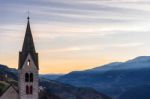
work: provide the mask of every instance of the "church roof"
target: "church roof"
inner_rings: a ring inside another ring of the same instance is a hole
[[[23,45],[22,50],[19,54],[19,69],[21,69],[28,55],[29,54],[30,54],[34,62],[38,69],[38,52],[37,54],[35,48],[32,34],[30,26],[30,22],[29,19],[30,19],[28,16],[27,20],[28,19],[26,31]]]
[[[34,43],[32,35],[30,25],[29,18],[28,16],[27,29],[26,27],[26,32],[23,45],[22,50],[22,52],[33,53],[37,52],[35,50],[35,48]]]
[[[18,93],[19,93],[19,91],[17,87],[17,86],[14,85],[9,83],[10,82],[5,82],[5,86],[4,84],[2,88],[0,91],[0,98],[11,86],[14,90],[15,91]]]

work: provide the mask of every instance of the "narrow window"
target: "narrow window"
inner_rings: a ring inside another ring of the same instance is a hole
[[[25,82],[29,82],[29,74],[27,72],[25,75]]]
[[[30,82],[33,82],[33,73],[30,73]]]
[[[27,84],[26,89],[26,94],[29,94],[29,86]]]
[[[27,66],[30,66],[30,60],[27,61]]]
[[[30,86],[30,94],[34,93],[33,92],[33,88],[34,87]]]

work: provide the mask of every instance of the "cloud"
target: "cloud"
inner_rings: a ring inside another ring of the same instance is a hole
[[[150,0],[76,0],[79,2],[85,2],[92,3],[97,2],[95,3],[101,2],[105,2],[110,3],[108,2],[117,3],[145,3],[150,2]]]
[[[27,19],[26,21],[27,14],[27,10],[30,10],[31,23],[31,27],[33,34],[34,39],[37,50],[41,53],[45,52],[48,57],[46,60],[49,60],[51,53],[53,56],[66,55],[70,58],[82,59],[86,56],[91,58],[91,56],[96,57],[97,61],[99,61],[100,57],[109,56],[113,53],[113,58],[117,53],[122,59],[128,55],[130,56],[131,52],[136,50],[136,52],[131,54],[135,56],[140,54],[136,54],[138,53],[145,53],[145,49],[149,49],[149,45],[150,29],[150,18],[150,11],[149,0],[24,0],[20,1],[16,0],[0,0],[0,14],[1,12],[0,21],[0,43],[1,47],[0,52],[2,56],[0,57],[6,57],[4,52],[8,52],[14,54],[11,56],[15,56],[17,51],[21,48],[26,27]],[[128,49],[126,54],[121,55],[122,49]],[[142,46],[143,50],[137,50]],[[14,66],[18,63],[16,62]]]
[[[69,2],[66,2],[66,0],[59,1],[61,0],[46,0],[42,2],[43,1],[36,0],[38,1],[33,0],[29,1],[30,0],[19,2],[14,0],[12,3],[12,1],[8,2],[9,1],[3,1],[1,4],[1,10],[2,8],[5,12],[4,13],[6,14],[11,13],[8,15],[16,16],[11,12],[18,13],[18,15],[25,15],[28,9],[31,9],[31,15],[33,15],[33,17],[42,19],[42,21],[46,21],[47,23],[47,20],[52,21],[62,22],[65,23],[69,22],[70,23],[76,23],[74,24],[81,23],[79,24],[86,23],[84,24],[91,23],[106,23],[110,24],[119,23],[125,23],[123,22],[129,23],[135,20],[136,21],[142,18],[142,20],[146,19],[140,15],[145,14],[145,13],[139,9],[133,8],[129,6],[119,6],[116,4],[104,4],[100,2],[96,4],[89,3],[91,4],[82,3],[70,0],[67,1]],[[125,3],[123,3],[119,5],[123,5]],[[95,2],[97,1],[92,1]]]
[[[51,49],[46,50],[42,50],[40,51],[46,53],[57,52],[55,53],[60,52],[78,52],[89,51],[96,50],[100,49],[100,46],[98,45],[94,45],[88,46],[82,45],[84,46],[71,46],[63,48]]]
[[[110,45],[113,47],[128,48],[131,47],[139,47],[145,44],[141,43],[142,42],[136,42],[134,43],[130,43],[118,44]],[[110,46],[109,45],[109,47],[110,47]]]

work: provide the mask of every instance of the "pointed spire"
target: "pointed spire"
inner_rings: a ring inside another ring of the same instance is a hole
[[[30,19],[29,21],[30,17],[28,15],[27,20],[27,26],[25,36],[23,45],[22,50],[19,55],[19,69],[21,69],[28,55],[30,54],[34,62],[38,69],[38,53],[36,53],[36,52],[33,39],[31,30],[30,25]]]
[[[22,50],[22,52],[33,53],[37,52],[35,50],[35,48],[34,43],[31,31],[30,27],[30,23],[29,19],[31,18],[27,17],[28,20],[27,25],[26,32],[23,45]]]

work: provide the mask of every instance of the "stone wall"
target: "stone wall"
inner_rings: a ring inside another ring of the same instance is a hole
[[[21,70],[19,70],[19,99],[38,99],[39,95],[38,97],[39,89],[39,88],[38,85],[39,87],[38,83],[39,85],[38,70],[33,61],[30,55],[31,54],[29,54]],[[33,73],[33,82],[25,82],[25,74],[28,73]],[[33,93],[31,94],[26,94],[26,85],[34,87],[33,88]],[[28,60],[30,60],[30,66],[27,65]]]

